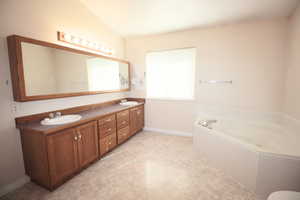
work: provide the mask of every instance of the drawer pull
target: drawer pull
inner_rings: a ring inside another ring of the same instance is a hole
[[[105,122],[109,122],[113,119],[110,118],[108,119],[106,119]]]
[[[110,145],[113,143],[111,142],[107,143]]]
[[[123,121],[122,124],[125,124],[126,122],[127,121]]]

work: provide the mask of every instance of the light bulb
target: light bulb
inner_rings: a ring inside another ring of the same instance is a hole
[[[110,48],[108,48],[107,51],[107,53],[112,54],[113,50]]]

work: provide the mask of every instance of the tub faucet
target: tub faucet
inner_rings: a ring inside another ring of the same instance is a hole
[[[214,123],[217,123],[217,120],[202,120],[204,121],[200,121],[199,124],[202,126],[209,128],[211,128],[211,126],[210,125]]]

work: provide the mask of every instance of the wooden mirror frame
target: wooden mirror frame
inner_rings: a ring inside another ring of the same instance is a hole
[[[63,46],[56,44],[24,37],[16,35],[12,35],[7,37],[8,50],[9,56],[11,76],[12,81],[13,91],[14,100],[20,102],[50,99],[59,98],[79,96],[100,94],[121,92],[130,91],[131,87],[130,64],[128,61],[110,57],[101,55],[87,51],[75,49],[69,47]],[[24,42],[38,45],[53,48],[67,51],[80,54],[97,57],[128,64],[129,86],[125,89],[116,90],[100,91],[90,91],[70,93],[50,94],[45,95],[41,95],[27,96],[26,91],[24,73],[22,55],[22,51],[21,42]]]

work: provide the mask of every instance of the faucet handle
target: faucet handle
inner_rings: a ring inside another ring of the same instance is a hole
[[[61,116],[61,112],[56,112],[55,115],[55,117],[60,117]]]
[[[50,119],[53,119],[55,117],[54,113],[50,113],[49,116]]]

